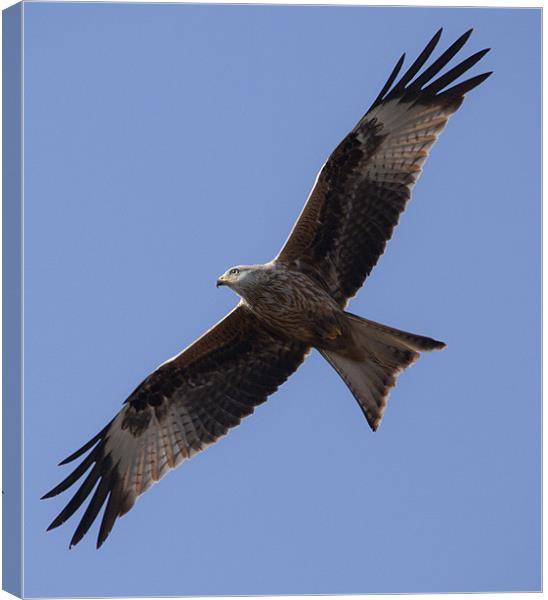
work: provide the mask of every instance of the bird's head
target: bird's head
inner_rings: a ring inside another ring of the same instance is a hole
[[[236,292],[239,293],[244,290],[248,284],[252,284],[254,277],[255,267],[251,266],[239,265],[241,266],[232,267],[217,279],[216,287],[223,286],[228,286]]]

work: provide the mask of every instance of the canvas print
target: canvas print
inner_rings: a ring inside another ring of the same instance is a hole
[[[230,595],[539,591],[540,575],[540,10],[80,3],[24,3],[4,11],[4,88],[11,86],[4,112],[4,245],[5,333],[4,432],[4,500],[4,589],[24,597]]]

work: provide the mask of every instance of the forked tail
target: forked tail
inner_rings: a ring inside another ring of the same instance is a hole
[[[445,343],[430,338],[406,332],[346,313],[350,324],[354,351],[348,353],[329,350],[320,350],[321,353],[339,374],[351,391],[358,402],[369,424],[374,431],[379,427],[386,405],[390,389],[394,386],[399,373],[418,359],[419,352],[445,348]]]

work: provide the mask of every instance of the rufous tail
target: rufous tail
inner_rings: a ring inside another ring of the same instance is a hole
[[[362,318],[346,312],[352,337],[352,352],[320,350],[322,354],[338,373],[344,381],[358,402],[372,430],[376,431],[382,419],[390,390],[395,385],[397,376],[407,367],[417,360],[420,352],[443,349],[446,345],[442,342],[426,337],[403,331]]]

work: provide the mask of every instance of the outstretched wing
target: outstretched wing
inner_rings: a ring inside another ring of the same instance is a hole
[[[404,209],[430,150],[452,114],[459,108],[466,93],[484,81],[491,73],[481,74],[446,89],[481,59],[489,49],[476,53],[432,81],[458,52],[470,36],[471,30],[463,35],[426,69],[415,78],[432,53],[442,34],[439,30],[417,59],[393,86],[406,55],[401,57],[371,108],[333,152],[321,170],[305,206],[276,260],[290,267],[308,272],[324,281],[333,296],[343,305],[361,286],[382,254]]]
[[[86,533],[106,502],[97,542],[99,548],[110,532],[116,519],[130,510],[139,496],[171,469],[217,440],[248,415],[283,383],[300,365],[309,349],[305,345],[280,341],[266,332],[247,308],[241,304],[187,349],[162,365],[141,383],[126,401],[122,409],[110,423],[84,446],[61,463],[66,464],[90,452],[67,478],[43,497],[48,498],[66,490],[89,472],[75,494],[48,529],[61,525],[91,496],[88,506],[70,542],[71,546],[77,544]]]

